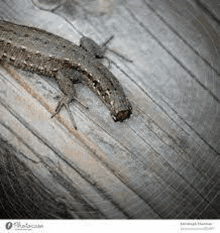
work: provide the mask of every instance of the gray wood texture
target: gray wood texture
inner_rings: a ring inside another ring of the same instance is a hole
[[[109,51],[105,54],[112,60],[111,70],[120,82],[133,107],[133,113],[127,121],[114,123],[108,110],[95,94],[81,84],[76,84],[77,97],[90,108],[86,110],[73,101],[71,107],[78,129],[74,129],[64,108],[54,119],[49,118],[56,108],[57,100],[53,98],[60,93],[55,80],[9,67],[0,67],[0,175],[0,207],[3,218],[93,218],[122,219],[126,218],[151,219],[218,218],[219,207],[217,203],[218,184],[219,138],[219,100],[220,96],[219,65],[219,15],[214,1],[163,0],[85,1],[58,0],[53,2],[40,0],[26,0],[12,1],[1,0],[0,17],[15,23],[42,28],[78,44],[82,35],[90,37],[100,44],[112,35],[116,36],[109,47],[134,61],[130,63]]]

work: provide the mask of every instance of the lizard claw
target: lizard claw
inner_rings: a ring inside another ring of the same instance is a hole
[[[88,107],[81,103],[78,99],[74,97],[74,98],[68,96],[64,96],[59,102],[56,108],[54,113],[52,114],[51,118],[52,118],[57,115],[60,111],[63,105],[64,106],[65,106],[67,110],[71,120],[75,129],[77,130],[77,127],[72,113],[69,107],[69,103],[74,99],[75,100],[86,109],[88,109]]]
[[[71,111],[69,107],[69,104],[72,100],[73,99],[68,96],[64,96],[59,102],[54,113],[55,114],[52,114],[51,118],[52,118],[59,113],[63,105],[64,106],[65,106],[67,110],[71,120],[75,129],[77,130],[77,127],[73,116]]]
[[[87,110],[89,109],[89,107],[81,103],[78,99],[74,97],[75,100],[82,106]]]

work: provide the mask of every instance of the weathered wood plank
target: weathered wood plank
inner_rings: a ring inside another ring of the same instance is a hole
[[[7,126],[13,129],[25,142],[31,146],[33,151],[38,151],[39,155],[37,156],[49,155],[49,157],[41,157],[44,161],[51,160],[53,161],[52,152],[55,154],[54,162],[59,164],[62,160],[72,168],[71,174],[75,172],[79,173],[82,179],[86,179],[86,186],[92,185],[96,189],[98,193],[103,193],[106,199],[111,201],[113,203],[123,212],[122,208],[125,208],[125,213],[128,211],[127,216],[142,218],[146,218],[150,216],[155,217],[157,216],[135,193],[125,186],[110,172],[97,160],[86,150],[89,146],[94,151],[99,149],[89,144],[89,142],[76,132],[72,131],[75,135],[74,138],[72,134],[68,135],[68,131],[64,130],[52,122],[48,120],[50,117],[47,111],[43,108],[51,105],[44,101],[44,98],[37,93],[25,80],[21,80],[22,86],[17,85],[16,81],[4,75],[1,81],[1,87],[6,91],[7,95],[1,96],[1,103],[11,114],[15,116],[20,123],[18,127],[18,121],[13,122],[9,122],[9,118],[8,114],[4,113],[1,116],[1,121],[7,122]],[[137,203],[136,207],[128,205],[130,199],[133,200],[137,197]],[[89,191],[88,196],[92,193],[86,187],[82,187],[82,180],[79,184],[75,184],[80,187],[80,189]],[[37,100],[30,96],[29,97],[23,88],[24,86]],[[18,106],[18,112],[13,112],[12,108],[14,104]],[[45,147],[53,151],[45,153],[41,150]],[[112,195],[114,190],[118,190],[122,190],[116,196]],[[28,134],[27,130],[34,135],[34,138],[30,139],[31,135]],[[138,213],[134,214],[133,213],[137,208],[141,210]],[[22,126],[26,128],[25,132],[20,131]],[[61,122],[65,125],[66,123],[61,118]],[[56,168],[47,168],[50,170],[56,170]],[[36,141],[41,141],[39,146]],[[71,181],[76,183],[76,178]],[[19,80],[15,73],[15,79]],[[69,130],[73,127],[68,126]],[[39,100],[43,106],[40,106]],[[142,207],[146,205],[146,209]],[[125,200],[125,194],[127,197]],[[124,207],[120,207],[122,204]],[[112,218],[115,215],[111,215]],[[7,85],[4,84],[6,81]]]
[[[181,44],[178,46],[181,48],[185,45],[189,46],[192,51],[201,59],[204,60],[197,63],[202,65],[204,61],[204,63],[214,69],[219,73],[219,65],[217,61],[218,53],[219,49],[218,36],[218,27],[217,23],[212,20],[208,15],[204,13],[199,4],[200,1],[180,1],[182,0],[172,1],[168,0],[164,1],[159,0],[153,1],[145,0],[144,2],[164,23],[175,34],[182,40]],[[189,60],[187,65],[190,69],[190,66]],[[195,72],[199,72],[200,68]],[[193,67],[193,64],[190,65]],[[212,74],[210,78],[212,78]],[[181,58],[184,59],[184,57]]]
[[[19,114],[8,112],[10,109],[8,105],[6,105],[6,110],[1,113],[5,115],[1,117],[1,133],[4,138],[12,143],[16,147],[19,149],[19,159],[23,160],[26,164],[42,182],[45,186],[50,188],[56,198],[60,198],[66,200],[65,204],[71,209],[71,206],[68,202],[75,204],[75,201],[71,200],[71,196],[76,194],[75,188],[80,194],[80,196],[87,195],[89,196],[87,200],[89,204],[87,208],[84,202],[80,203],[83,208],[84,205],[86,209],[79,211],[79,216],[85,218],[89,218],[89,210],[91,203],[90,197],[94,205],[98,200],[98,204],[102,199],[102,203],[105,207],[109,207],[108,215],[104,209],[104,213],[100,215],[96,215],[97,210],[94,206],[90,218],[101,216],[106,214],[105,218],[110,214],[111,219],[115,216],[122,217],[126,217],[107,201],[100,196],[94,188],[90,186],[86,180],[81,176],[79,171],[73,169],[73,167],[64,160],[66,159],[58,159],[59,152],[46,140],[42,141],[42,136],[40,135],[32,129],[28,128],[29,124],[26,122],[20,122]],[[48,127],[44,123],[44,131],[48,131]],[[34,164],[39,162],[42,168]],[[78,211],[73,205],[74,212]],[[31,116],[35,110],[29,112]],[[62,185],[61,191],[57,188]],[[59,139],[54,141],[59,144]],[[55,137],[59,136],[56,132]],[[75,149],[74,153],[78,153]],[[71,185],[67,184],[71,181]],[[21,156],[26,154],[26,157]],[[59,184],[60,180],[63,183]],[[16,116],[18,120],[14,119]],[[8,119],[6,121],[2,118]],[[48,132],[52,132],[50,129]]]
[[[133,60],[133,63],[129,63],[113,54],[107,53],[112,60],[111,70],[120,81],[133,107],[133,113],[130,119],[122,123],[113,121],[107,109],[95,95],[82,85],[77,86],[77,97],[90,107],[88,111],[75,104],[71,106],[79,131],[73,130],[66,112],[62,110],[61,114],[55,119],[49,119],[57,101],[52,98],[59,93],[56,83],[52,80],[12,69],[8,72],[1,68],[0,86],[1,110],[1,137],[8,141],[15,150],[20,150],[24,156],[15,154],[38,178],[48,184],[53,194],[58,191],[52,188],[57,185],[62,190],[60,194],[64,206],[72,205],[67,210],[71,217],[94,218],[215,218],[217,213],[214,201],[217,191],[217,146],[218,138],[216,89],[207,83],[200,69],[200,65],[210,74],[218,72],[213,63],[207,61],[208,54],[214,55],[212,50],[207,53],[197,53],[197,47],[193,49],[193,38],[187,40],[181,30],[174,28],[169,17],[177,17],[168,12],[162,12],[148,1],[125,1],[121,5],[113,4],[103,8],[90,7],[83,2],[78,4],[68,1],[61,5],[45,7],[41,5],[41,9],[53,10],[55,14],[39,10],[27,0],[23,0],[22,6],[15,1],[11,1],[9,5],[4,4],[0,11],[1,16],[15,22],[43,28],[76,42],[83,33],[101,43],[114,33],[115,39],[110,46]],[[214,79],[209,75],[209,82],[215,83]],[[97,17],[101,12],[107,15]],[[95,0],[89,4],[96,4]],[[40,168],[35,165],[40,163]]]
[[[96,27],[94,25],[93,28],[97,28],[100,30],[104,30],[111,30],[111,24],[109,22],[108,25],[103,26],[98,19],[94,18],[93,20],[89,20],[94,23],[92,24],[97,24]],[[130,21],[126,23],[127,19],[131,19],[127,16],[123,16],[123,12],[121,9],[120,14],[116,14],[124,17],[123,18],[119,20],[123,26],[125,32],[129,31],[129,25],[131,25]],[[131,94],[134,93],[138,93],[137,97],[134,102],[136,103],[141,102],[140,99],[140,93],[132,87],[132,83],[129,88],[127,89],[132,90],[130,94],[127,95],[129,96],[133,95],[132,96],[132,99],[135,98],[134,95]],[[88,28],[90,27],[87,25],[91,22],[87,22],[83,25],[81,20],[79,21],[80,25],[78,25],[78,21],[76,20],[77,29],[78,28],[84,28],[88,31],[93,30]],[[149,86],[153,86],[148,84],[150,84],[151,83],[144,81],[146,84],[147,82],[146,89],[147,89],[145,93],[148,92],[149,92],[155,96],[155,92],[154,94],[153,92],[155,88],[152,87],[149,91]],[[137,32],[130,35],[129,39],[131,39],[132,36],[137,35],[140,37],[139,35],[143,35],[144,34],[143,30],[141,33]],[[129,75],[129,79],[133,75],[135,76],[134,70],[133,72],[132,69],[130,69],[126,72],[132,74],[132,75]],[[151,113],[149,107],[146,110],[146,112],[150,115]],[[119,35],[118,37],[120,38],[124,36],[123,33],[118,33]],[[143,40],[146,44],[152,43],[150,40],[149,43],[146,42],[146,40],[144,41],[145,36],[143,36]],[[155,118],[156,113],[154,111],[152,114],[152,118]],[[143,72],[142,77],[146,71],[147,70],[143,69]],[[135,6],[131,9],[134,9],[137,4],[137,2],[135,2]],[[142,59],[145,55],[146,58],[146,56],[143,52],[142,54]],[[193,137],[191,139],[195,140],[195,135],[193,135]],[[136,69],[136,74],[141,70],[139,70]],[[137,51],[140,53],[141,52],[141,48]],[[116,76],[120,77],[118,78],[120,79],[121,74],[120,74]],[[121,82],[123,82],[123,79],[124,81],[126,77],[124,77]],[[125,85],[129,82],[127,79]],[[193,88],[195,85],[193,82],[192,84]],[[152,100],[146,100],[147,103]],[[123,30],[119,30],[119,32],[123,32]],[[163,107],[164,105],[164,104],[161,100]],[[190,82],[190,77],[188,77],[188,78]],[[163,94],[161,98],[164,98]],[[160,118],[160,120],[158,119],[159,123],[161,120]],[[154,66],[157,66],[157,63],[155,62],[156,65]],[[145,67],[148,65],[146,63],[146,66],[142,66]],[[139,111],[137,114],[140,115]],[[137,120],[138,119],[135,119],[135,123]],[[187,125],[184,125],[184,129],[186,126]],[[116,15],[115,17],[111,17],[113,18],[117,17]],[[152,54],[151,56],[150,60],[152,58]],[[135,69],[136,68],[132,66],[132,68],[134,68]],[[161,80],[162,78],[163,76],[159,79]],[[167,82],[162,80],[164,84],[164,82]],[[167,90],[169,90],[170,91],[171,90],[167,88]],[[132,30],[136,30],[134,29],[132,28]],[[140,69],[143,67],[139,67]],[[141,80],[143,83],[143,79]],[[215,159],[213,162],[216,161]],[[132,46],[129,47],[132,48]],[[150,46],[149,46],[150,48],[152,47]],[[114,72],[116,72],[115,69]],[[192,100],[192,98],[189,99]],[[164,127],[162,126],[161,126],[162,128]],[[125,26],[128,25],[127,27]],[[186,90],[187,92],[187,87]],[[169,109],[169,104],[168,107]],[[190,134],[192,133],[191,131]],[[123,20],[124,18],[124,22]]]
[[[119,45],[121,52],[126,51],[125,53],[137,60],[135,66],[128,64],[114,57],[117,63],[122,63],[125,68],[123,70],[133,82],[142,87],[146,93],[150,93],[154,100],[158,102],[162,98],[162,105],[168,105],[165,111],[173,110],[184,123],[194,130],[197,135],[213,149],[217,147],[218,152],[218,128],[216,128],[216,122],[218,122],[218,102],[215,102],[219,87],[219,80],[211,68],[205,64],[195,51],[191,51],[191,47],[184,45],[184,42],[162,21],[152,14],[147,7],[138,6],[138,2],[135,2],[134,6],[131,7],[132,11],[137,11],[137,16],[140,20],[136,27],[129,28],[134,24],[130,18],[129,14],[125,11],[123,6],[115,8],[115,14],[107,21],[108,16],[105,17],[105,20],[101,21],[95,17],[88,21],[79,19],[74,19],[74,29],[81,30],[87,35],[92,36],[94,29],[103,35],[108,31],[114,30],[115,26],[115,18],[120,17],[117,21],[123,22],[118,27],[115,37],[116,37],[115,44],[113,41],[113,47]],[[143,25],[147,24],[147,32],[145,27],[140,26],[140,21],[143,21]],[[215,94],[209,95],[211,88]],[[160,45],[157,50],[153,49],[156,45]],[[145,15],[149,15],[149,19],[145,20]],[[62,12],[58,11],[55,11],[62,16]],[[134,43],[138,38],[140,43]],[[70,22],[72,16],[68,16]],[[97,41],[100,38],[94,37]],[[135,31],[130,34],[130,30]],[[193,59],[188,59],[190,55]],[[207,81],[208,77],[212,78]],[[189,68],[192,65],[193,69]],[[161,31],[167,33],[160,33]],[[213,115],[215,118],[213,121]]]
[[[211,17],[212,21],[216,21],[216,23],[220,24],[220,13],[219,8],[220,10],[220,5],[218,1],[212,0],[208,1],[202,0],[195,0],[196,4],[207,14]]]
[[[174,109],[180,117],[205,139],[215,148],[218,146],[218,128],[216,128],[216,123],[219,122],[218,114],[219,84],[219,80],[216,73],[207,65],[204,62],[189,46],[185,45],[181,38],[174,34],[166,24],[161,20],[147,7],[142,7],[142,1],[139,6],[137,0],[134,4],[131,0],[128,10],[132,13],[134,18],[141,26],[137,29],[131,29],[136,31],[135,35],[141,33],[138,53],[141,53],[142,60],[145,60],[146,66],[148,66],[148,78],[143,78],[146,74],[146,70],[142,68],[143,65],[138,67],[141,74],[139,79],[147,92],[150,87],[158,92],[159,97],[166,101],[170,108]],[[141,42],[143,45],[145,40],[149,47],[145,51],[141,49]],[[155,48],[152,52],[151,49],[155,44],[159,44],[157,54],[155,54]],[[125,21],[121,24],[129,30],[130,21],[126,24]],[[125,14],[124,19],[129,18],[129,14]],[[181,29],[176,32],[183,31],[183,26],[181,25]],[[184,23],[186,30],[188,29],[188,25]],[[156,39],[152,42],[147,38]],[[122,9],[120,15],[122,15],[124,11]],[[153,65],[150,67],[148,61]],[[178,6],[177,1],[174,4]],[[214,93],[210,95],[210,91]],[[216,119],[213,120],[213,115]],[[206,109],[210,108],[208,112]],[[208,138],[205,137],[209,134]],[[204,49],[208,51],[210,49]],[[212,119],[212,122],[208,121]],[[179,19],[179,24],[181,23]]]
[[[22,150],[17,151],[13,148],[12,144],[8,144],[6,140],[0,138],[0,157],[1,161],[0,165],[1,175],[1,194],[0,199],[1,205],[1,209],[4,208],[0,215],[1,219],[6,218],[67,218],[80,218],[80,216],[86,218],[96,217],[94,209],[92,214],[89,214],[91,207],[83,201],[82,197],[76,194],[75,193],[76,200],[73,196],[68,198],[67,195],[63,195],[65,192],[64,187],[60,185],[43,165],[39,160],[32,160],[24,156],[24,145]],[[1,138],[3,133],[5,138],[9,137],[13,142],[15,138],[12,132],[6,132],[5,128],[1,124]],[[26,148],[29,156],[33,152]],[[22,147],[21,143],[17,141],[18,145]],[[29,167],[26,165],[28,159]],[[25,159],[25,163],[21,161]],[[79,198],[82,201],[79,203]],[[82,213],[77,214],[77,211]]]

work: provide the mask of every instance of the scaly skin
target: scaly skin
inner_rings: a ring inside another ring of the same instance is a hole
[[[131,105],[126,96],[119,82],[113,74],[103,65],[99,61],[92,53],[87,51],[81,46],[79,46],[63,38],[43,30],[37,28],[24,26],[4,21],[0,21],[0,60],[21,69],[40,74],[56,78],[61,89],[65,96],[69,97],[68,101],[62,104],[70,102],[74,97],[73,90],[73,83],[76,83],[76,80],[85,84],[96,93],[109,109],[115,121],[122,121],[130,116],[132,109]],[[72,82],[68,82],[69,78]]]

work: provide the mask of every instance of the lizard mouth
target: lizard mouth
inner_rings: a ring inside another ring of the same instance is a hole
[[[131,110],[130,109],[128,110],[119,111],[117,114],[113,115],[113,118],[115,122],[117,121],[121,121],[125,120],[125,119],[130,117],[131,113]]]

